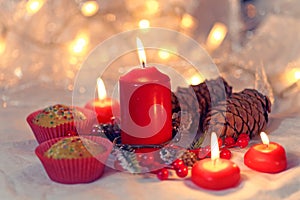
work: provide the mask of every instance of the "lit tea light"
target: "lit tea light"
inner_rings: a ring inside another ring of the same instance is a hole
[[[206,41],[206,46],[208,50],[209,51],[211,52],[218,48],[222,43],[224,39],[226,36],[228,30],[227,29],[226,25],[222,23],[218,22],[216,22],[212,28],[210,32]]]
[[[195,164],[192,168],[192,173],[191,178],[194,183],[199,186],[206,189],[215,190],[220,190],[229,188],[237,186],[240,181],[240,170],[238,166],[234,163],[229,160],[219,158],[220,156],[219,148],[218,143],[218,139],[216,133],[212,133],[211,138],[211,158],[204,159],[197,162]]]
[[[39,11],[44,4],[44,0],[29,0],[26,4],[26,9],[27,13],[32,15],[33,14],[34,14]]]
[[[98,77],[97,82],[97,92],[98,98],[92,100],[85,105],[85,108],[92,110],[94,110],[96,112],[98,121],[100,123],[107,123],[111,122],[113,115],[113,111],[116,115],[117,118],[119,114],[119,106],[118,102],[112,99],[107,97],[107,95],[104,83],[102,79]]]
[[[269,139],[265,132],[261,132],[260,137],[261,135],[262,144],[257,144],[251,147],[246,153],[244,157],[244,162],[246,166],[257,171],[268,173],[277,173],[285,170],[287,166],[287,162],[286,155],[284,148],[280,145],[276,143],[272,142],[269,142]]]
[[[150,27],[150,23],[149,20],[143,19],[139,21],[139,28],[144,29],[149,28]]]
[[[81,6],[81,12],[84,16],[89,17],[94,15],[98,12],[99,8],[99,6],[97,2],[98,1],[92,0],[91,0],[84,2]]]

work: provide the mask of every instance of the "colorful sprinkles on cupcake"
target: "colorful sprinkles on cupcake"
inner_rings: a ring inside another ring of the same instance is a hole
[[[93,141],[85,138],[81,138],[77,136],[73,136],[75,137],[71,137],[65,138],[59,141],[54,144],[45,152],[45,156],[49,158],[58,159],[64,159],[81,158],[92,157],[99,154],[104,152],[106,149],[104,146]]]
[[[72,108],[68,106],[60,104],[55,104],[57,105],[50,106],[41,111],[33,120],[33,123],[43,127],[54,127],[58,125],[74,121],[75,120],[85,120],[86,116],[75,108]]]

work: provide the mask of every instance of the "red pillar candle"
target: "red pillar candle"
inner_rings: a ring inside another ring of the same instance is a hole
[[[97,80],[98,98],[95,99],[88,102],[85,106],[85,108],[95,111],[97,115],[97,119],[99,123],[107,123],[111,122],[114,113],[115,114],[117,118],[119,114],[119,106],[118,102],[112,99],[107,97],[105,87],[103,82],[102,79],[98,78]]]
[[[171,99],[170,80],[168,76],[162,73],[154,67],[145,67],[145,52],[139,50],[139,55],[142,66],[141,68],[136,68],[124,75],[120,77],[119,81],[120,91],[120,95],[121,133],[121,140],[123,144],[136,144],[140,145],[157,144],[161,144],[172,139]],[[138,45],[142,47],[141,43],[139,40]]]
[[[251,147],[246,153],[244,157],[244,162],[246,166],[257,171],[268,173],[277,173],[282,171],[286,169],[287,165],[286,153],[283,147],[280,145],[276,143],[272,142],[270,143],[267,135],[263,132],[261,134],[261,139],[262,137],[263,144],[257,144]]]
[[[192,170],[191,179],[194,183],[200,187],[207,189],[214,190],[220,190],[230,188],[238,185],[240,181],[240,170],[238,166],[234,163],[229,160],[219,158],[219,149],[217,140],[217,136],[213,132],[211,140],[211,159],[209,158],[198,161],[193,167]]]

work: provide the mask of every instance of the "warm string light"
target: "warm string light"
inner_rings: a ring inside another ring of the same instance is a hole
[[[76,37],[74,41],[72,43],[71,41],[70,49],[71,47],[71,52],[77,55],[81,55],[85,53],[86,50],[89,43],[89,38],[87,34],[88,33],[79,33]]]
[[[0,38],[0,55],[1,55],[5,52],[6,48],[6,40],[4,35],[1,35]]]
[[[145,19],[143,19],[139,21],[139,28],[144,29],[146,29],[150,27],[150,23],[149,20]]]
[[[211,52],[215,50],[221,45],[223,41],[226,36],[227,32],[227,28],[225,24],[218,22],[214,24],[207,38],[206,42],[206,46],[207,50]]]
[[[284,97],[288,96],[292,94],[300,89],[300,68],[298,67],[293,66],[298,64],[292,63],[288,64],[292,66],[293,67],[287,67],[289,68],[283,77],[284,77],[283,81],[289,86],[287,87],[280,92],[279,96]]]
[[[84,2],[83,2],[81,6],[81,12],[84,16],[89,17],[94,15],[98,12],[99,8],[99,6],[97,2],[98,1],[93,0],[89,0]]]
[[[193,75],[190,79],[190,81],[189,81],[191,85],[197,85],[203,82],[204,80],[204,79],[201,75],[197,74],[195,75]]]
[[[195,26],[195,20],[192,16],[188,14],[184,14],[182,17],[180,26],[182,27],[180,28],[191,28]]]
[[[164,50],[162,49],[158,51],[158,55],[162,60],[166,60],[170,58],[171,54],[166,50]]]
[[[43,0],[28,0],[28,2],[26,4],[26,9],[27,13],[32,15],[38,12],[44,4],[46,2]]]
[[[148,0],[147,2],[146,0],[147,13],[148,15],[152,15],[157,13],[159,9],[159,3],[155,0]]]

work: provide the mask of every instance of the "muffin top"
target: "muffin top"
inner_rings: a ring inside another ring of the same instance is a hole
[[[40,126],[45,127],[55,127],[58,125],[74,121],[75,120],[85,120],[86,116],[75,108],[60,104],[55,104],[57,105],[50,106],[41,111],[33,120],[33,123]]]
[[[68,159],[81,158],[92,157],[96,155],[98,155],[103,152],[105,152],[106,148],[102,145],[91,140],[85,138],[81,138],[78,136],[75,136],[66,138],[60,140],[54,144],[46,151],[44,155],[49,158],[58,159]]]

